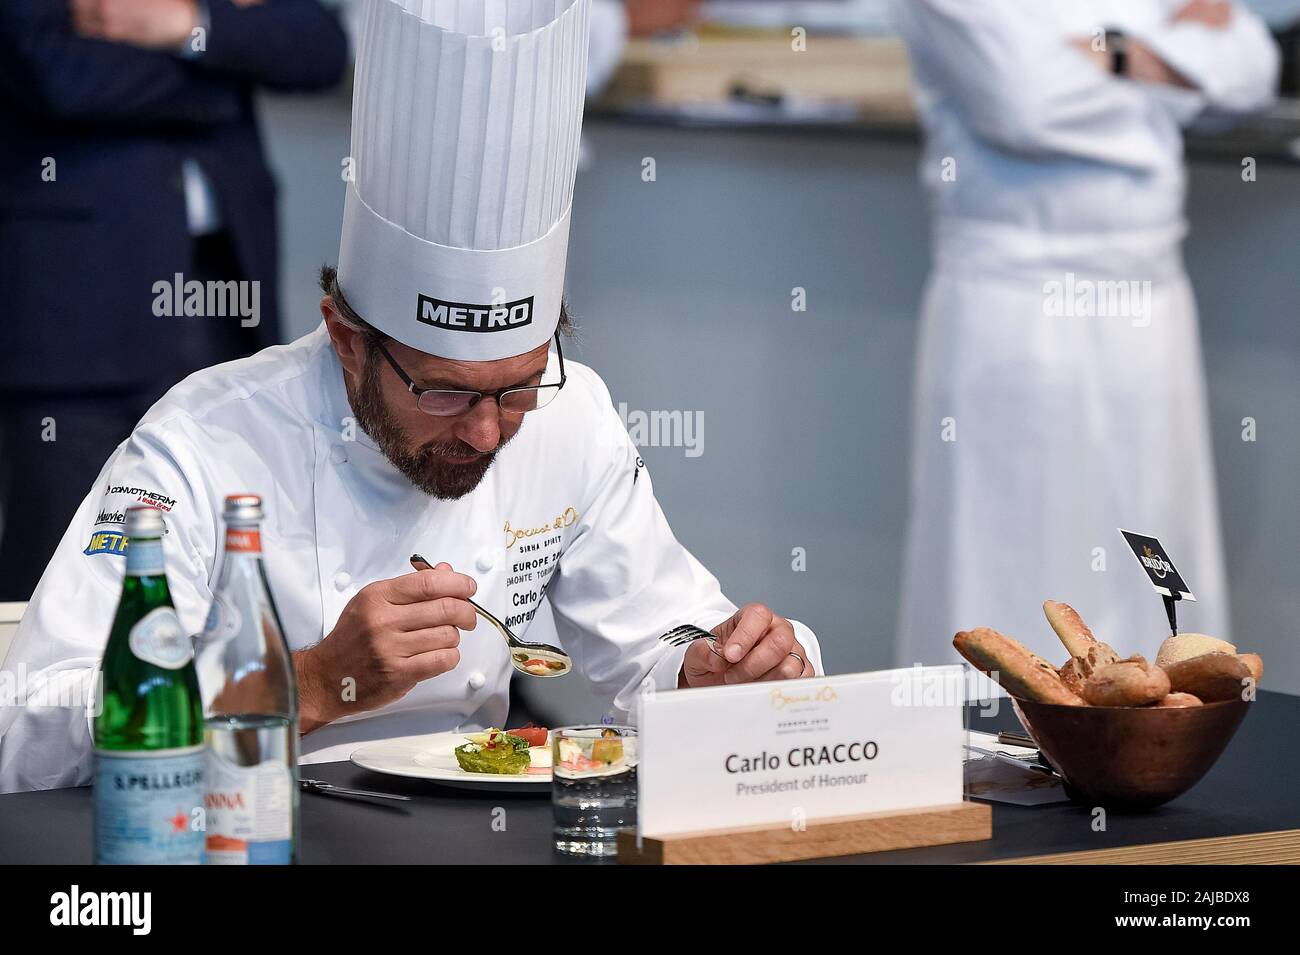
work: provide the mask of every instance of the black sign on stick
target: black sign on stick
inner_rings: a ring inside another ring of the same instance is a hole
[[[1197,600],[1168,557],[1163,547],[1156,538],[1121,529],[1121,533],[1150,579],[1154,589],[1162,596],[1172,632],[1178,634],[1175,603],[1179,600]]]

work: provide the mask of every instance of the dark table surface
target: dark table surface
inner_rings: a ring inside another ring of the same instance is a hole
[[[1300,803],[1294,788],[1300,776],[1300,697],[1262,692],[1232,742],[1211,772],[1190,792],[1153,812],[1134,815],[1110,814],[1105,832],[1094,831],[1089,808],[1065,803],[1034,808],[994,804],[994,837],[988,841],[837,858],[838,863],[958,863],[1300,828]],[[350,786],[411,795],[413,801],[388,807],[308,793],[302,794],[302,862],[310,864],[404,864],[461,863],[553,864],[573,862],[551,851],[549,789],[542,795],[484,794],[441,787],[434,783],[380,775],[340,762],[304,767],[304,775]],[[0,863],[85,864],[91,862],[91,790],[80,788],[0,796]],[[994,716],[972,716],[972,728],[988,730],[1020,727],[1005,700]]]

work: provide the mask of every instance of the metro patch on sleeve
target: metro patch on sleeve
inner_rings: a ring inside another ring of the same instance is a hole
[[[102,531],[93,533],[87,546],[83,551],[84,555],[107,554],[124,555],[129,541],[121,531]]]

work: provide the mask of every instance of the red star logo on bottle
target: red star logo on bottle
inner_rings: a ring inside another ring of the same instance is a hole
[[[171,823],[173,828],[173,832],[181,832],[185,831],[188,818],[184,813],[179,811],[176,815],[170,818]]]

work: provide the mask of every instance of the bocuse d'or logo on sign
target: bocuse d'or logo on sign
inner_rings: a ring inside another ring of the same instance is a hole
[[[436,327],[457,331],[488,333],[518,328],[532,324],[534,296],[494,305],[481,305],[450,302],[419,294],[417,302],[417,321]]]
[[[1164,579],[1169,572],[1173,571],[1172,565],[1154,552],[1150,546],[1143,546],[1143,553],[1138,557],[1143,565],[1159,578]]]
[[[824,685],[815,689],[794,693],[787,693],[778,687],[773,689],[768,697],[771,709],[782,710],[789,706],[802,704],[809,705],[834,701],[839,697],[831,685]]]

